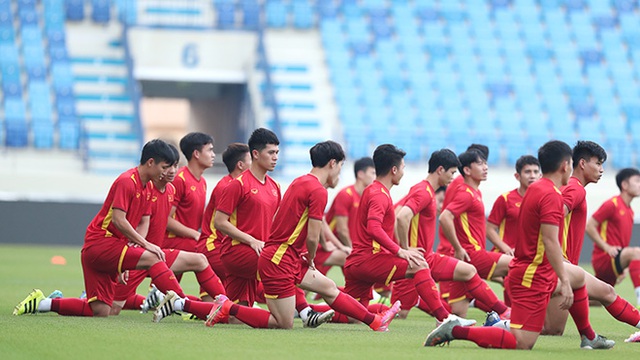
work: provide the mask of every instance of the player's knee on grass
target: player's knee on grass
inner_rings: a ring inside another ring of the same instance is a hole
[[[94,301],[90,303],[90,306],[94,317],[107,317],[109,316],[111,311],[111,307],[105,303],[100,301]]]
[[[397,315],[398,318],[401,319],[406,319],[408,317],[409,311],[410,310],[400,310]]]

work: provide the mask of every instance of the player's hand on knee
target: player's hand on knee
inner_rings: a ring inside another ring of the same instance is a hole
[[[251,245],[250,245],[253,250],[256,251],[257,255],[260,255],[261,252],[264,247],[265,242],[258,240],[254,239],[254,241],[252,241]]]
[[[469,262],[470,260],[470,258],[468,254],[464,248],[460,248],[460,249],[455,251],[454,256],[456,259]]]
[[[125,271],[119,274],[118,277],[118,281],[120,284],[127,285],[129,277],[129,270],[125,270]]]
[[[397,256],[408,261],[409,268],[413,268],[414,266],[418,266],[425,261],[424,255],[415,249],[404,249],[400,248],[398,251]]]
[[[560,290],[558,295],[562,298],[560,305],[560,309],[564,310],[568,310],[573,304],[574,296],[569,280],[562,281],[561,279],[560,284]]]
[[[154,244],[150,243],[148,243],[145,249],[158,257],[158,259],[162,261],[166,261],[164,252],[163,252],[161,248]]]

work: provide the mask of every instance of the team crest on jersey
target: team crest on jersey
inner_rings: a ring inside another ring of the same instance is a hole
[[[196,186],[194,185],[193,184],[190,188],[191,191],[196,191]]]
[[[136,192],[136,198],[140,198],[141,195],[140,192]]]
[[[276,190],[274,189],[272,189],[272,192],[273,196],[277,196],[278,195]]]
[[[517,202],[516,204],[515,202],[515,206],[519,208],[521,207],[521,202]]]
[[[174,196],[172,195],[170,195],[169,194],[168,199],[170,203],[173,203],[174,200]]]
[[[252,188],[251,191],[251,193],[255,195],[256,194],[258,193],[258,189],[256,188]]]
[[[157,200],[157,196],[153,196],[151,199],[152,202],[156,202]]]
[[[620,210],[620,212],[619,212],[621,216],[624,216],[625,215],[625,211],[624,210]]]

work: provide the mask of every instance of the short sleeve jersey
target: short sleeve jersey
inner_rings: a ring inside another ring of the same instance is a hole
[[[89,243],[95,241],[105,238],[113,238],[127,241],[123,234],[116,228],[112,221],[113,213],[113,209],[118,209],[125,212],[127,221],[131,224],[134,229],[138,226],[143,215],[149,214],[149,207],[150,193],[147,184],[142,182],[137,168],[132,168],[119,176],[112,185],[109,191],[101,209],[88,226],[85,236],[85,243]]]
[[[523,197],[519,194],[518,189],[515,189],[499,196],[494,203],[487,221],[499,227],[499,233],[500,239],[504,241],[509,247],[513,248],[515,245],[515,241],[518,236],[518,218]]]
[[[281,196],[280,187],[272,178],[267,175],[264,183],[260,182],[251,172],[250,170],[246,170],[237,178],[230,182],[221,197],[216,210],[226,214],[230,216],[229,221],[241,231],[248,234],[261,241],[266,241],[269,237],[274,215],[280,203]],[[241,242],[232,239],[232,244],[237,245]],[[224,242],[229,237],[225,237]]]
[[[456,234],[461,245],[466,251],[477,251],[486,249],[486,229],[484,207],[481,192],[468,185],[463,183],[458,189],[454,197],[445,209],[450,211],[454,216],[454,223]]]
[[[561,234],[563,255],[566,259],[572,263],[577,265],[579,261],[580,255],[584,240],[587,216],[586,191],[581,182],[576,177],[571,177],[567,185],[561,188],[564,204],[568,207],[569,211],[565,218],[563,230]]]
[[[302,253],[307,251],[306,243],[308,232],[308,224],[310,219],[322,221],[327,201],[327,191],[319,181],[317,177],[311,174],[307,174],[297,178],[291,183],[284,195],[281,204],[274,218],[274,224],[269,238],[266,242],[265,246],[277,246],[278,248],[270,259],[274,264],[279,264],[285,252],[292,251],[297,259]]]
[[[336,230],[336,216],[344,216],[348,218],[348,228],[350,237],[355,236],[356,228],[356,218],[361,198],[361,195],[356,190],[354,184],[339,191],[336,195],[326,215],[326,219],[332,231],[337,235]]]
[[[520,236],[516,239],[515,252],[515,257],[510,264],[509,277],[519,280],[522,286],[548,291],[550,286],[555,286],[556,275],[545,254],[545,247],[542,239],[541,224],[547,224],[561,227],[564,212],[561,192],[549,179],[543,178],[531,185],[523,197],[518,224]]]
[[[178,172],[173,183],[176,190],[173,206],[176,206],[176,211],[173,218],[188,228],[197,230],[201,227],[206,197],[207,186],[205,178],[201,176],[200,180],[196,179],[190,171],[187,166],[183,166]],[[176,238],[177,236],[171,232],[167,232],[167,238]]]
[[[397,206],[407,206],[413,213],[410,223],[408,238],[410,247],[419,247],[424,248],[427,254],[432,252],[435,234],[437,208],[432,185],[428,181],[424,180],[413,186],[412,186],[407,196],[400,200]]]
[[[459,187],[464,183],[464,176],[457,176],[448,186],[445,192],[445,197],[443,201],[442,209],[445,209],[455,196],[457,192]],[[439,230],[439,243],[436,252],[442,254],[449,255],[453,255],[454,251],[452,246],[447,239],[443,229],[440,225]]]
[[[612,246],[626,247],[629,246],[634,222],[634,212],[624,201],[621,196],[618,195],[604,202],[596,212],[592,216],[599,224],[597,228],[600,235],[605,242]],[[608,257],[608,254],[595,245],[592,254],[593,258],[605,256]]]
[[[394,239],[395,214],[392,200],[388,189],[380,182],[376,180],[363,191],[356,219],[357,222],[356,235],[353,239],[353,250],[351,256],[355,256],[376,254],[381,252],[388,253],[395,253],[400,249]],[[390,249],[388,249],[376,240],[368,227],[368,220],[372,220],[380,222],[388,245],[392,244]]]
[[[164,238],[169,214],[173,203],[175,191],[174,186],[170,183],[167,184],[163,192],[161,191],[150,181],[151,200],[150,204],[151,210],[151,214],[148,233],[146,239],[164,249]]]
[[[204,245],[207,251],[214,251],[219,245],[220,241],[224,235],[216,229],[214,224],[215,212],[218,203],[227,186],[230,184],[233,179],[230,175],[226,175],[217,183],[212,192],[209,201],[204,211],[203,220],[201,227],[201,236],[199,240],[200,242],[204,241]]]

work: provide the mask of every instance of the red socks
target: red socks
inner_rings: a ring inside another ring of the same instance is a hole
[[[127,298],[124,305],[123,305],[122,309],[127,310],[140,310],[145,298],[144,296],[137,294],[133,294]]]
[[[183,298],[186,297],[176,278],[174,274],[167,266],[165,262],[159,261],[148,269],[149,276],[152,278],[152,281],[160,291],[166,294],[170,290],[175,291],[177,295]]]
[[[514,335],[504,329],[493,327],[469,327],[455,326],[452,330],[452,334],[455,339],[469,340],[475,343],[479,346],[485,348],[514,349],[516,348],[516,340]]]
[[[507,306],[497,298],[495,294],[487,284],[476,274],[469,281],[465,282],[465,285],[468,293],[470,293],[476,300],[476,307],[480,308],[479,306],[481,302],[491,309],[480,309],[487,312],[493,310],[500,314],[507,310]]]
[[[207,266],[204,270],[199,272],[195,272],[196,278],[201,287],[207,294],[213,298],[220,294],[226,294],[223,286],[218,276],[215,274],[210,266]]]
[[[243,306],[236,304],[231,305],[229,314],[236,317],[237,319],[250,326],[254,328],[268,328],[269,323],[270,313],[267,311],[260,308],[256,308]]]
[[[640,313],[635,307],[625,300],[618,295],[616,299],[610,306],[605,307],[608,312],[615,318],[619,321],[626,323],[636,328],[640,323]]]
[[[305,294],[303,290],[297,287],[296,290],[295,299],[295,303],[296,301],[295,307],[299,314],[302,310],[303,310],[309,306],[309,304],[307,303]]]
[[[589,308],[588,293],[585,285],[578,289],[574,290],[574,301],[572,307],[568,310],[573,319],[580,334],[585,336],[590,340],[594,339],[596,335],[589,322]]]
[[[443,321],[450,313],[444,309],[438,289],[433,279],[429,268],[424,269],[420,270],[414,275],[414,284],[419,296],[426,305],[427,311],[439,321]]]
[[[365,323],[365,324],[370,325],[373,321],[375,319],[375,315],[371,313],[360,303],[347,294],[340,292],[334,301],[330,305],[333,309],[345,315]]]
[[[202,320],[206,320],[208,315],[213,307],[214,304],[209,302],[195,301],[187,299],[184,303],[184,311],[192,314]]]
[[[640,260],[631,260],[629,266],[628,265],[629,273],[634,288],[640,287]]]
[[[59,315],[72,316],[87,316],[92,317],[93,315],[92,309],[86,299],[70,298],[57,298],[52,300],[51,307],[51,311],[58,313]]]

